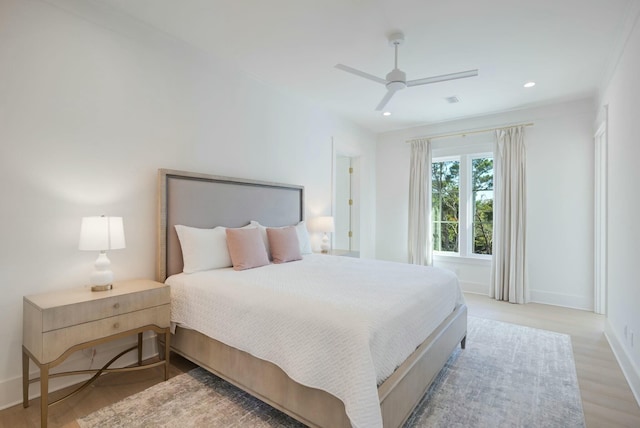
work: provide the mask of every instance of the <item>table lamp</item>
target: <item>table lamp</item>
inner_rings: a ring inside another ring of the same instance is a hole
[[[79,243],[79,250],[98,251],[100,252],[95,262],[93,271],[90,276],[91,291],[103,291],[112,289],[113,278],[113,274],[109,267],[111,263],[106,254],[107,250],[120,249],[125,248],[125,240],[122,217],[107,217],[103,215],[99,217],[86,217],[82,218],[81,229]]]
[[[335,231],[334,217],[330,216],[321,216],[313,219],[313,228],[315,231],[322,232],[323,234],[321,246],[321,252],[327,254],[330,248],[329,238],[327,233],[331,233]]]

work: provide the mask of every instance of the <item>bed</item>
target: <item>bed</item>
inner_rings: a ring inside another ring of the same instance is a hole
[[[171,342],[172,350],[309,426],[326,427],[374,426],[397,427],[402,425],[459,342],[463,348],[466,335],[466,307],[459,297],[452,305],[451,298],[447,297],[452,308],[442,314],[429,335],[412,347],[407,358],[397,363],[387,364],[379,378],[379,365],[373,357],[374,377],[363,389],[361,383],[355,383],[357,392],[368,397],[363,407],[353,403],[359,401],[344,396],[344,389],[311,382],[297,371],[296,362],[285,371],[279,367],[287,365],[261,350],[259,340],[249,338],[251,329],[241,334],[232,327],[216,331],[207,330],[207,323],[198,324],[198,318],[186,318],[192,309],[174,310],[179,323]],[[180,291],[196,289],[194,285],[183,285],[185,279],[206,284],[217,281],[222,287],[229,283],[228,293],[236,293],[244,287],[233,286],[233,271],[205,272],[188,275],[182,274],[182,253],[174,226],[180,224],[203,228],[212,228],[216,226],[242,227],[252,220],[271,226],[285,226],[299,223],[304,217],[304,187],[229,178],[163,169],[158,172],[158,230],[157,279],[171,284],[178,296]],[[271,265],[245,272],[253,289],[247,294],[235,296],[236,304],[248,304],[252,309],[235,308],[231,313],[245,311],[266,321],[271,318],[283,319],[256,307],[251,300],[268,300],[269,293],[262,288],[279,287],[285,274],[294,279],[300,277],[300,268],[318,272],[335,269],[327,265],[333,263],[338,274],[333,282],[347,297],[351,295],[339,278],[361,269],[359,276],[372,269],[400,269],[392,274],[401,277],[417,266],[358,260],[320,255],[307,255],[302,261],[277,266]],[[312,283],[306,286],[296,286],[284,302],[291,300],[300,313],[309,313],[309,319],[301,318],[289,324],[328,324],[327,328],[335,328],[330,337],[338,337],[340,323],[332,321],[340,316],[314,319],[313,304],[306,308],[308,294],[320,287]],[[333,350],[323,346],[306,346],[306,357],[317,357],[318,374],[331,374],[322,363],[327,354],[341,354],[339,361],[356,374],[364,371],[363,378],[368,379],[366,358],[361,367],[357,360],[349,361],[348,341]],[[216,309],[214,300],[206,305],[211,313],[221,313],[232,307],[230,299]],[[388,345],[399,335],[390,333],[388,338],[379,341],[379,347],[396,348]],[[395,315],[388,315],[389,322],[406,323]],[[434,269],[435,275],[450,281],[451,277]],[[350,304],[361,300],[362,296],[354,295]],[[376,300],[372,300],[362,308],[374,307]],[[279,300],[273,300],[268,307],[279,306]],[[443,307],[432,296],[434,307]],[[369,407],[372,393],[375,409]],[[379,317],[369,316],[372,324]],[[197,297],[195,301],[204,301],[204,297]],[[404,300],[412,300],[408,293]],[[254,321],[253,328],[260,323]]]

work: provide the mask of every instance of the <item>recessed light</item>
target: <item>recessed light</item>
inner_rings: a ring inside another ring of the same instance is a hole
[[[525,88],[530,88],[536,85],[536,83],[532,81],[528,81],[530,82],[526,82],[524,85]]]
[[[390,116],[391,114],[391,112],[387,111],[386,111],[382,113],[384,117],[385,116]]]
[[[460,99],[456,96],[451,96],[444,99],[449,103],[456,103],[460,102]]]

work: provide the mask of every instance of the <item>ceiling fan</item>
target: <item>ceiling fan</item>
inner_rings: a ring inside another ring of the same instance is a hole
[[[393,70],[387,74],[385,79],[375,76],[342,64],[337,64],[335,67],[339,69],[373,81],[379,83],[384,84],[387,88],[387,92],[376,108],[376,112],[382,110],[396,92],[405,88],[415,86],[458,79],[478,76],[478,70],[476,69],[454,73],[406,81],[406,73],[398,68],[398,46],[404,42],[404,33],[395,33],[390,35],[389,40],[389,45],[394,47],[395,51],[395,66]]]

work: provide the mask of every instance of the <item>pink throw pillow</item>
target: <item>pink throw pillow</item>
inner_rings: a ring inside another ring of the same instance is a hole
[[[232,229],[226,229],[227,243],[234,270],[243,270],[268,265],[269,261],[262,237],[260,231],[256,228]]]
[[[290,227],[278,228],[266,228],[271,253],[274,263],[283,263],[302,259],[297,233],[295,227],[289,226]]]

